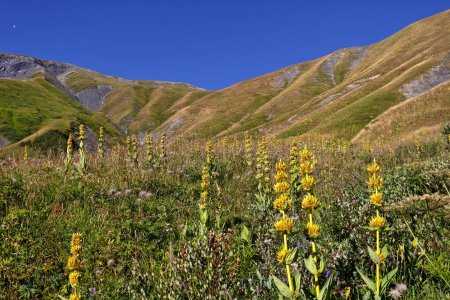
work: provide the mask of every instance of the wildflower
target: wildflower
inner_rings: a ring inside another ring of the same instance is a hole
[[[77,294],[71,294],[69,298],[69,300],[80,300],[81,299],[79,295]]]
[[[291,206],[292,202],[292,198],[285,194],[283,194],[281,195],[275,199],[274,204],[274,209],[281,211],[285,211]]]
[[[282,249],[277,252],[277,260],[281,263],[283,263],[284,259],[285,259],[285,257],[289,251],[289,250],[283,247]]]
[[[372,204],[376,206],[382,206],[383,201],[382,194],[379,192],[377,192],[375,193],[370,196],[371,204]]]
[[[82,247],[81,242],[81,234],[79,233],[75,233],[72,235],[71,244],[71,249],[70,251],[72,255],[79,255],[81,251]]]
[[[416,237],[412,242],[413,249],[414,247],[415,249],[418,245],[418,240]]]
[[[367,167],[367,171],[372,175],[376,174],[381,171],[381,169],[379,165],[377,164],[375,159],[374,159],[373,163]]]
[[[379,190],[382,188],[383,182],[382,178],[376,174],[373,174],[369,179],[368,183],[371,190],[374,191]]]
[[[289,218],[283,217],[283,218],[275,223],[275,229],[278,231],[285,233],[290,233],[292,230],[294,226],[294,224],[293,220]]]
[[[301,184],[302,186],[305,191],[311,191],[313,188],[315,184],[315,181],[313,177],[308,175],[306,175],[303,179],[302,177]]]
[[[316,224],[310,223],[308,223],[305,229],[306,236],[307,235],[310,239],[314,239],[318,237],[320,233],[320,226]]]
[[[77,257],[75,256],[70,256],[67,262],[67,268],[70,270],[74,270],[76,268],[78,261]]]
[[[386,225],[385,219],[381,216],[377,216],[371,219],[370,223],[370,227],[374,229],[377,229],[384,228]]]
[[[274,176],[275,180],[278,182],[279,182],[283,181],[287,179],[287,174],[283,171],[277,171],[277,172]]]
[[[313,173],[315,167],[314,164],[309,161],[303,161],[300,165],[300,173],[303,175],[305,175]]]
[[[69,282],[72,287],[77,287],[79,283],[79,281],[80,273],[78,271],[74,271],[69,274]]]
[[[79,127],[79,135],[78,140],[82,141],[85,140],[85,127],[82,123]]]
[[[305,147],[300,153],[300,159],[302,162],[311,160],[313,159],[313,155],[311,153],[307,148],[306,145]]]
[[[287,182],[283,181],[284,182],[277,182],[274,187],[274,192],[278,194],[287,193],[289,189],[289,184]]]
[[[319,204],[319,202],[317,198],[313,195],[311,193],[307,193],[307,195],[303,198],[302,203],[301,205],[303,209],[307,209],[312,210],[318,208]]]

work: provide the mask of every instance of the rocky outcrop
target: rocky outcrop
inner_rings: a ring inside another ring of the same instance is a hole
[[[7,146],[10,142],[4,137],[5,136],[0,135],[0,148]]]
[[[450,80],[450,66],[442,64],[432,68],[426,73],[421,75],[416,79],[410,82],[403,85],[400,90],[407,99],[412,98],[421,94],[444,82]]]
[[[42,60],[27,56],[10,54],[4,53],[0,53],[0,78],[15,78],[19,79],[24,78],[29,78],[33,75],[40,72],[48,74],[53,77],[68,71],[70,69],[76,67],[69,64],[61,63],[50,61]]]
[[[105,98],[107,94],[113,90],[113,87],[109,85],[102,85],[95,88],[88,88],[81,91],[76,94],[76,97],[81,104],[87,108],[91,110],[98,111],[103,104]]]
[[[321,71],[330,77],[334,85],[336,84],[335,77],[335,68],[339,61],[345,58],[350,57],[351,60],[348,67],[348,71],[354,69],[365,57],[367,53],[367,47],[356,47],[354,48],[344,49],[333,53],[333,54],[329,55],[321,67]]]

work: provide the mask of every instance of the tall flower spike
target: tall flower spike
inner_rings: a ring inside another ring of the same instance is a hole
[[[274,208],[280,212],[282,218],[274,223],[275,230],[283,235],[283,244],[281,249],[277,253],[277,260],[281,263],[285,264],[289,288],[292,294],[294,291],[293,281],[291,276],[290,263],[285,261],[285,256],[289,253],[290,249],[288,245],[288,234],[291,234],[294,228],[294,220],[285,215],[292,204],[292,200],[291,196],[289,183],[287,181],[288,176],[286,172],[286,164],[280,160],[276,165],[276,173],[274,177],[276,181],[274,187],[274,191],[276,198],[274,202]],[[262,148],[264,150],[264,144]]]

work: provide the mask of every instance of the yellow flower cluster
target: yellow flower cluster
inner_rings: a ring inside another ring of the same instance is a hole
[[[252,142],[248,132],[245,132],[245,140],[244,144],[245,150],[245,156],[247,164],[249,167],[253,165],[252,146]]]
[[[279,211],[286,211],[292,204],[292,198],[285,194],[282,194],[276,198],[274,202],[274,209],[278,210]]]
[[[207,167],[203,167],[202,169],[201,180],[202,178],[201,184],[200,203],[199,205],[201,209],[206,209],[207,205],[208,197],[208,188],[210,183],[210,179],[209,172]]]
[[[381,192],[383,184],[383,180],[379,173],[381,170],[380,166],[376,163],[375,158],[372,164],[368,166],[367,170],[370,175],[368,183],[371,193],[370,199],[372,204],[378,207],[382,206],[383,200],[382,194]]]
[[[71,294],[69,299],[80,299],[78,290],[79,284],[79,280],[81,275],[79,271],[78,271],[81,266],[81,262],[80,258],[82,249],[82,242],[80,232],[72,234],[70,251],[71,255],[68,259],[67,264],[67,269],[70,271],[69,276],[69,283],[72,288]]]
[[[294,141],[291,146],[290,153],[290,173],[293,174],[297,173],[298,171],[298,159],[297,161],[298,156],[298,152],[297,143]]]
[[[275,223],[275,229],[280,232],[283,232],[284,234],[292,232],[294,225],[294,223],[292,219],[285,217],[282,218],[282,219],[276,222]]]
[[[159,149],[160,153],[159,154],[160,158],[165,158],[166,156],[166,147],[165,149],[166,145],[165,146],[166,142],[166,134],[164,133],[162,133],[160,141],[160,145]]]
[[[78,140],[83,141],[85,140],[85,127],[82,123],[79,127],[79,135]]]
[[[386,227],[386,223],[385,219],[381,216],[377,215],[377,216],[371,219],[370,223],[370,227],[373,229],[382,229],[382,228]]]
[[[103,157],[103,149],[104,135],[104,131],[103,127],[100,127],[99,132],[98,146],[97,153],[98,157]]]
[[[284,261],[285,256],[286,256],[289,251],[289,249],[287,249],[283,247],[283,248],[278,251],[277,254],[277,261],[278,259],[279,263],[283,263]]]
[[[206,144],[206,162],[209,166],[212,162],[213,158],[213,145],[212,141],[208,141]]]
[[[70,161],[72,157],[73,149],[73,137],[72,133],[70,133],[67,141],[67,155],[66,159]]]
[[[269,183],[270,181],[269,173],[270,173],[269,163],[268,148],[268,142],[266,137],[263,137],[261,141],[258,144],[258,149],[256,155],[256,169],[257,167],[256,178],[258,179],[260,187],[263,187],[266,192],[270,191]]]
[[[138,153],[138,146],[137,137],[136,135],[132,135],[132,144],[133,160],[136,164],[137,163]]]
[[[318,198],[311,194],[312,193],[307,193],[303,199],[301,205],[303,209],[309,210],[311,211],[318,208],[320,204]]]
[[[153,137],[151,135],[147,135],[146,138],[145,142],[146,144],[146,148],[147,160],[150,164],[152,162],[154,158],[153,147]]]
[[[305,233],[310,239],[314,239],[318,237],[320,233],[320,226],[316,224],[312,223],[307,223],[307,225],[305,229]]]

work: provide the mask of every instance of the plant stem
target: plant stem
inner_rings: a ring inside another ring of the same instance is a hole
[[[380,263],[382,262],[378,262],[376,265],[376,295],[379,295],[380,291]],[[380,255],[380,229],[378,228],[376,232],[376,253],[379,257]],[[379,212],[377,209],[377,216],[379,216]]]
[[[288,281],[289,287],[291,292],[294,292],[294,289],[291,274],[290,269],[290,265],[288,264],[286,264],[286,270]],[[287,235],[285,234],[283,235],[284,239],[284,246],[285,250],[288,250],[287,239]]]
[[[318,279],[318,274],[314,274],[314,282],[316,294],[317,298],[318,298],[320,293],[320,289]],[[315,263],[317,263],[316,250],[316,245],[314,241],[311,241],[312,251],[313,258]],[[312,226],[313,223],[312,214],[312,210],[309,215],[309,221]]]

